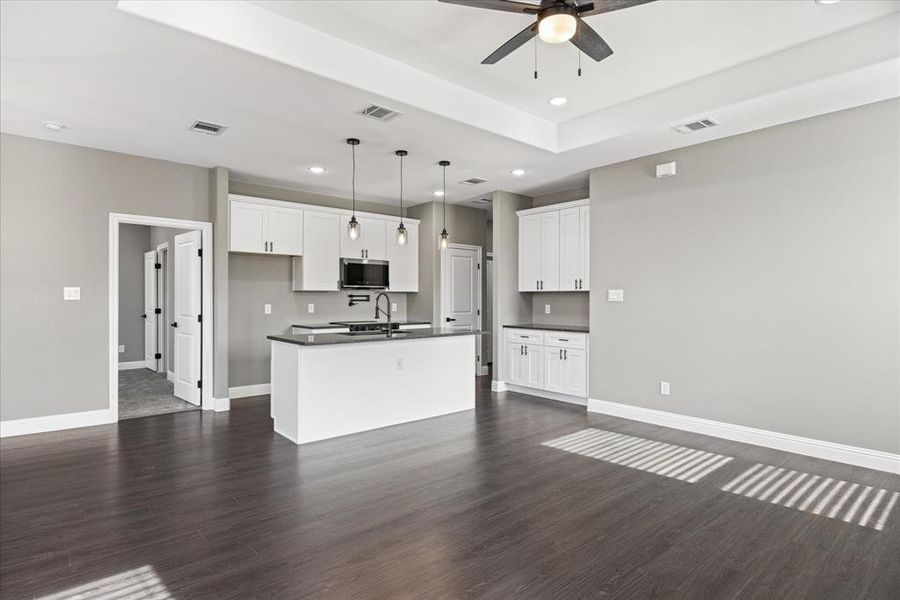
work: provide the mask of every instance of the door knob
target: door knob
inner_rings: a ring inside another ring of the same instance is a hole
[[[454,318],[447,317],[445,318],[446,322],[452,322],[457,320]]]
[[[141,317],[145,319],[147,318],[147,315],[146,314],[142,314]]]
[[[172,321],[171,326],[177,328],[178,326],[177,322],[173,322]]]

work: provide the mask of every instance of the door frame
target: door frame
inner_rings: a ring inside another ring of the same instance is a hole
[[[476,327],[480,332],[482,328],[483,317],[481,309],[482,305],[482,299],[483,273],[481,269],[483,265],[482,254],[482,247],[477,245],[464,244],[460,243],[449,243],[447,249],[473,250],[476,252],[477,268],[476,303],[477,307],[476,316]],[[441,270],[440,280],[441,284],[440,289],[440,316],[439,326],[443,327],[446,315],[444,276],[448,273],[447,264],[448,252],[441,252],[440,268]],[[482,360],[484,352],[483,352],[481,336],[479,334],[477,341],[478,346],[476,368],[476,376],[485,374]]]
[[[131,224],[201,231],[201,248],[207,249],[202,254],[202,313],[209,316],[201,330],[201,342],[202,354],[201,379],[208,384],[203,386],[201,393],[201,409],[214,411],[213,386],[213,293],[212,277],[213,269],[213,224],[208,222],[120,213],[109,213],[109,283],[108,294],[109,300],[108,313],[109,317],[108,360],[108,404],[111,422],[118,422],[118,342],[119,332],[118,323],[119,301],[119,231],[121,224]]]
[[[160,321],[157,328],[158,332],[157,343],[158,346],[157,351],[161,353],[163,357],[156,371],[168,374],[168,367],[170,363],[168,352],[168,308],[167,304],[168,294],[167,274],[168,272],[169,245],[167,241],[156,246],[157,260],[161,265],[158,275],[157,288],[157,301],[161,308]],[[161,256],[165,252],[165,261]]]

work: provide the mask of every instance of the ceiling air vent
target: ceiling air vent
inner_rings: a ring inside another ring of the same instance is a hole
[[[194,131],[210,135],[219,135],[227,129],[227,127],[222,125],[197,120],[191,125],[190,129]]]
[[[470,186],[481,184],[488,181],[482,178],[474,177],[466,180],[460,181],[459,183]]]
[[[684,134],[685,134],[704,129],[714,127],[720,124],[712,118],[705,118],[703,119],[670,127],[675,131]]]
[[[470,201],[470,203],[475,205],[482,206],[489,206],[492,204],[492,200],[489,198],[478,198],[480,199],[475,199]]]
[[[383,122],[388,122],[401,115],[402,113],[382,106],[374,105],[374,104],[367,107],[360,112],[361,115]]]

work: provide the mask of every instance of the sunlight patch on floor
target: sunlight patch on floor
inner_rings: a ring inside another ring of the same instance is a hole
[[[545,442],[542,445],[679,480],[694,483],[728,463],[732,457],[656,441],[592,428],[581,431]]]
[[[38,600],[170,600],[173,598],[150,565],[135,569],[123,572],[73,588],[39,598]]]

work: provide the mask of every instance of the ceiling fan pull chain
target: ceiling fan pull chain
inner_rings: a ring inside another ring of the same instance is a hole
[[[577,74],[578,72],[578,77],[582,77],[581,58],[581,54],[582,54],[580,49],[577,49],[578,57],[578,69]]]
[[[538,39],[539,38],[535,37],[534,46],[534,79],[537,80],[538,78],[537,55],[538,49]]]

